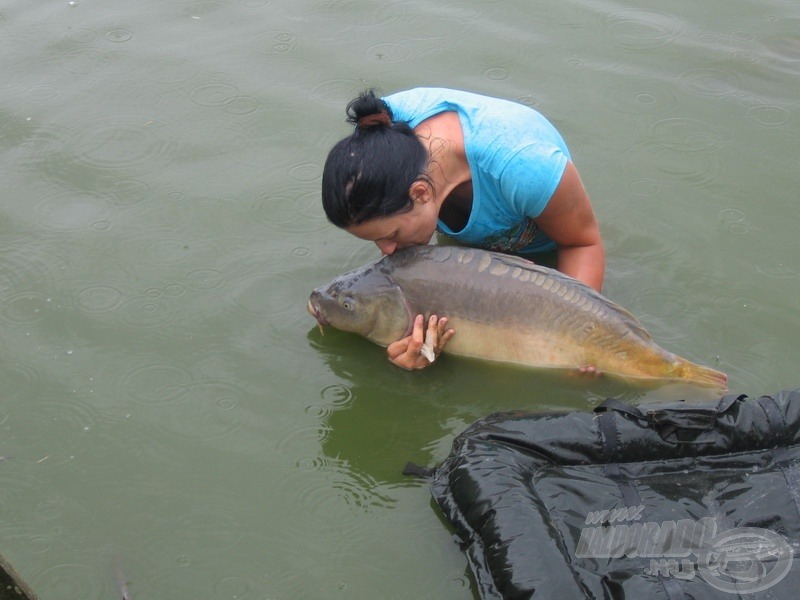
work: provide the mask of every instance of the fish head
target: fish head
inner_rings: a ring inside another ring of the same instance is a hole
[[[361,268],[341,275],[328,284],[315,289],[310,296],[307,307],[308,312],[315,317],[321,327],[328,325],[340,330],[358,334],[378,344],[385,346],[408,335],[411,329],[413,316],[401,288],[392,281],[391,277],[377,269]]]

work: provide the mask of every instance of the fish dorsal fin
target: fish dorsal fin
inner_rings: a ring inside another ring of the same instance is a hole
[[[650,334],[636,317],[626,309],[601,294],[586,284],[556,270],[536,264],[531,261],[521,257],[493,252],[489,252],[493,261],[514,269],[519,269],[531,274],[530,281],[537,285],[543,286],[548,279],[551,283],[549,288],[556,294],[566,297],[567,290],[578,288],[581,293],[573,295],[568,301],[577,302],[583,298],[601,308],[615,314],[644,340],[653,340]],[[553,285],[561,282],[564,285]]]

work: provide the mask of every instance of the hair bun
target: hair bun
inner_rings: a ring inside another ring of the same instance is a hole
[[[391,118],[386,112],[382,111],[381,112],[365,115],[358,120],[357,127],[359,129],[366,129],[380,125],[387,126],[391,126]]]

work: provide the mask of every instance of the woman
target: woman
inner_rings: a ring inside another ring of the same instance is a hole
[[[330,222],[356,236],[374,242],[385,255],[407,246],[429,243],[437,230],[466,245],[529,257],[532,253],[557,250],[557,269],[601,291],[605,261],[599,227],[586,192],[563,139],[550,122],[532,108],[513,102],[445,88],[416,88],[380,98],[370,89],[348,104],[346,112],[356,131],[332,147],[325,164],[322,181],[322,204]],[[418,315],[411,335],[388,346],[389,360],[405,369],[422,368],[430,363],[419,353],[426,333],[438,354],[455,332],[447,327],[447,317],[430,316],[426,332],[422,317]]]

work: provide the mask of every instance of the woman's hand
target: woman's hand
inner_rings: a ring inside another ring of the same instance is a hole
[[[425,368],[434,361],[420,354],[426,344],[432,350],[434,358],[438,356],[446,344],[455,334],[455,330],[447,327],[447,318],[433,315],[429,318],[427,331],[424,330],[424,316],[420,314],[415,319],[411,335],[389,345],[387,349],[388,358],[393,364],[408,370]]]

